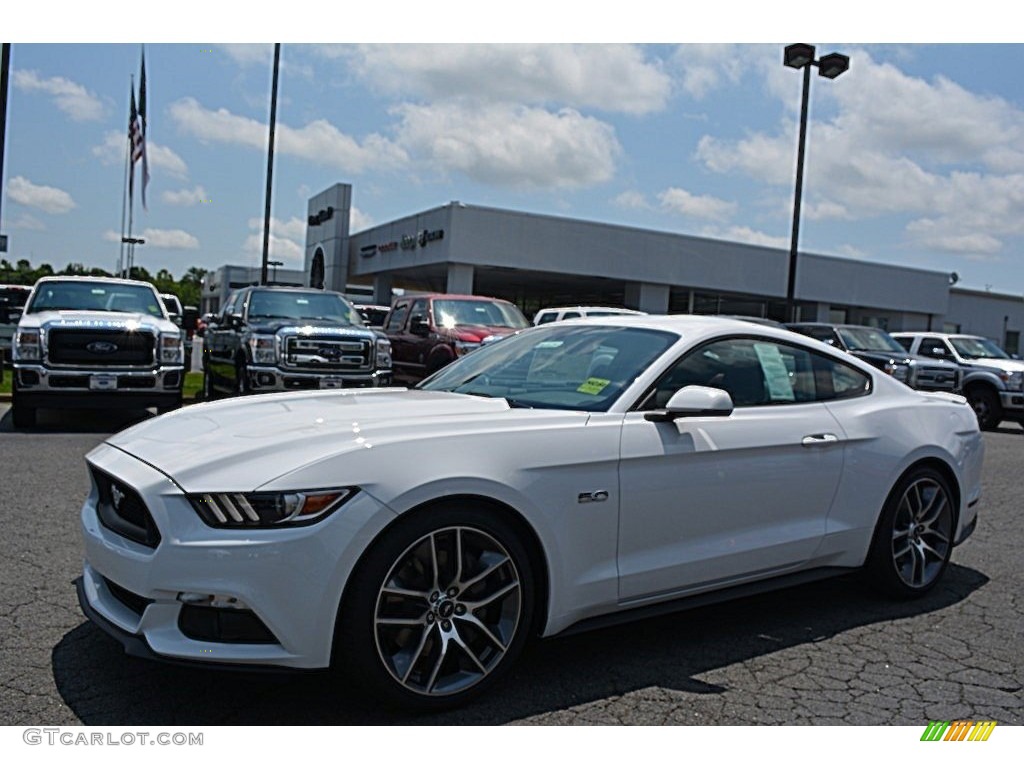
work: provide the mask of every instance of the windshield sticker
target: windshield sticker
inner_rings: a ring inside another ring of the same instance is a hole
[[[766,380],[769,395],[772,401],[784,401],[791,402],[796,401],[789,373],[778,347],[773,344],[762,344],[754,343],[754,348]]]
[[[601,378],[589,377],[577,390],[577,392],[590,395],[598,395],[610,384],[610,380]]]
[[[544,341],[535,345],[534,349],[552,349],[560,347],[563,345],[563,341]]]

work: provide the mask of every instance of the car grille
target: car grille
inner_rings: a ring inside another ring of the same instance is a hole
[[[138,493],[123,483],[94,468],[92,474],[99,493],[98,515],[102,525],[117,534],[149,548],[155,548],[159,543],[161,537],[153,519]]]
[[[86,365],[92,367],[151,365],[154,358],[154,335],[147,331],[129,331],[121,329],[106,329],[54,328],[47,333],[47,354],[49,362],[55,365]]]
[[[916,379],[916,388],[921,389],[939,391],[956,391],[959,387],[959,371],[925,366],[917,368]]]
[[[355,338],[291,336],[285,338],[283,366],[290,368],[342,373],[349,372],[367,372],[372,368],[373,358],[373,345],[371,340]]]

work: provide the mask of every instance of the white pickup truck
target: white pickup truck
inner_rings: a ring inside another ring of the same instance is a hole
[[[162,413],[181,406],[184,377],[183,331],[172,322],[156,290],[150,283],[110,278],[78,277],[49,277],[40,279],[33,288],[13,338],[12,422],[19,428],[34,426],[38,408],[138,408],[155,407]]]

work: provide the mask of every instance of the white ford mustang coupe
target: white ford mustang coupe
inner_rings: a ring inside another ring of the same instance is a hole
[[[941,578],[953,550],[975,528],[984,450],[975,415],[961,396],[917,392],[840,351],[787,331],[723,318],[635,316],[570,321],[533,328],[471,353],[412,389],[367,389],[261,395],[199,405],[147,421],[110,438],[86,457],[94,484],[81,512],[86,562],[77,590],[85,613],[133,654],[174,661],[311,669],[332,666],[386,701],[420,709],[456,706],[479,694],[507,671],[529,637],[546,636],[858,569],[891,596],[923,595]]]

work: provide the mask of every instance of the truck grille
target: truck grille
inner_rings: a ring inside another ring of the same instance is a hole
[[[297,336],[290,336],[285,339],[284,358],[284,366],[291,368],[343,373],[344,372],[366,372],[372,368],[373,360],[372,341],[358,338],[333,338]]]
[[[98,516],[103,526],[123,537],[150,548],[156,548],[161,539],[158,529],[145,504],[137,492],[125,484],[92,467],[92,474],[99,493]]]
[[[918,368],[916,378],[916,387],[923,390],[940,391],[955,391],[959,389],[959,383],[960,375],[958,371],[924,366]]]
[[[49,331],[47,339],[48,359],[53,365],[83,365],[91,367],[114,367],[152,365],[154,353],[154,335],[147,331],[129,331],[121,329],[82,329],[54,328]]]

